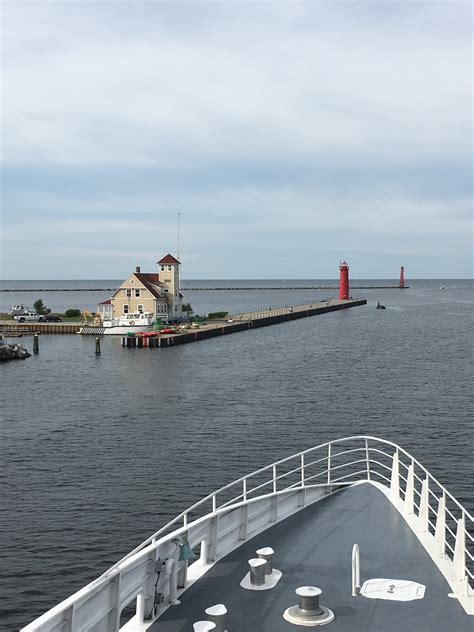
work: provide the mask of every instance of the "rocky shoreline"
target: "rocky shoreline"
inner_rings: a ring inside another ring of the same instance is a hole
[[[17,359],[25,359],[32,356],[25,348],[18,344],[0,344],[0,362],[5,361]]]

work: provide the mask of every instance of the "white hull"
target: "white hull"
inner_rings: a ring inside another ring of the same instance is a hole
[[[106,328],[104,328],[104,335],[125,335],[130,332],[134,333],[145,332],[153,331],[154,325],[143,325],[141,326],[117,326]]]
[[[78,333],[84,335],[125,335],[129,333],[149,332],[154,330],[155,317],[151,314],[147,313],[136,313],[127,315],[119,319],[107,319],[98,325],[92,324],[85,325],[80,329]]]
[[[129,333],[149,332],[154,330],[154,325],[151,324],[147,325],[118,325],[110,327],[105,327],[102,325],[98,326],[94,325],[85,325],[76,333],[83,335],[126,335]]]

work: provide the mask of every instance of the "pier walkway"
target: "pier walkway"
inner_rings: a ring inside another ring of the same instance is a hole
[[[235,315],[227,319],[206,321],[195,329],[187,329],[175,334],[164,334],[153,337],[127,336],[122,337],[122,346],[129,348],[141,347],[168,347],[247,330],[331,312],[363,305],[367,303],[366,299],[333,300],[289,307],[274,308],[266,310],[262,310]]]

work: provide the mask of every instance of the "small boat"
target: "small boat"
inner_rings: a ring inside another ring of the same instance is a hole
[[[328,630],[380,632],[429,630],[433,632],[472,632],[474,608],[472,561],[474,549],[473,517],[412,455],[393,442],[376,437],[361,435],[332,440],[267,465],[213,492],[162,527],[103,574],[26,627],[21,632],[49,632],[53,630],[121,632],[263,631],[284,632],[328,624]]]
[[[149,331],[153,331],[155,324],[155,315],[145,312],[126,314],[117,319],[104,319],[101,324],[85,325],[79,330],[78,334],[89,335],[125,335],[128,333],[135,333]]]
[[[378,302],[377,301],[377,305],[376,308],[379,309],[386,309],[386,307]]]
[[[447,288],[445,286],[441,286],[440,285],[439,290],[444,290]]]

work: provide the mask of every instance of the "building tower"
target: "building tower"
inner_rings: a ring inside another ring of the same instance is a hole
[[[165,284],[166,288],[165,290],[167,298],[168,307],[170,316],[175,317],[181,314],[180,274],[179,270],[180,262],[170,254],[168,254],[157,262],[159,267],[159,278],[161,283]]]
[[[399,288],[402,289],[404,288],[404,266],[401,266],[400,273]]]
[[[349,300],[349,266],[344,260],[340,265],[339,270],[340,268],[340,276],[339,297],[340,300]]]

